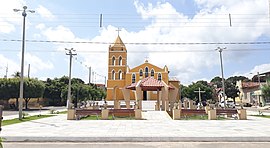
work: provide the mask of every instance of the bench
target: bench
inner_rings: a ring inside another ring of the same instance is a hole
[[[98,116],[101,115],[101,110],[97,109],[76,109],[75,111],[75,115],[76,119],[80,119],[82,117],[92,115],[96,115],[98,120]]]
[[[108,110],[109,109],[113,109],[114,107],[114,105],[107,105]],[[126,105],[120,105],[120,108],[126,108]],[[104,106],[102,105],[100,105],[100,108],[104,108]],[[134,108],[132,107],[134,106],[130,105],[131,108]]]
[[[116,116],[127,116],[128,117],[135,116],[135,112],[134,109],[110,109],[109,111],[109,115],[112,115],[113,117]]]
[[[236,109],[216,109],[216,114],[219,115],[226,115],[230,117],[235,114],[239,114],[238,113]]]
[[[207,115],[204,109],[181,109],[181,116],[185,116],[200,115]]]

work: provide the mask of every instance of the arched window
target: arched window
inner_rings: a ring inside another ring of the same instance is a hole
[[[118,73],[118,76],[119,80],[122,80],[122,73],[121,69]]]
[[[162,76],[161,73],[158,73],[158,80],[161,81],[162,80]]]
[[[115,66],[115,57],[112,57],[112,65]]]
[[[132,83],[135,83],[136,79],[136,76],[133,72],[132,77]]]
[[[154,69],[151,69],[151,77],[154,77]]]
[[[141,77],[142,75],[143,77],[143,70],[141,68],[139,72]]]
[[[120,55],[119,60],[119,65],[122,66],[122,57]]]
[[[112,80],[115,80],[115,71],[113,69],[112,74]]]
[[[148,67],[145,67],[145,77],[148,77]]]

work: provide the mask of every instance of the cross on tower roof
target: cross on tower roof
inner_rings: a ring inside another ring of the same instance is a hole
[[[119,27],[116,31],[118,32],[118,37],[119,35],[119,33],[121,30]]]
[[[145,62],[148,62],[148,58],[150,57],[146,56],[145,57]]]

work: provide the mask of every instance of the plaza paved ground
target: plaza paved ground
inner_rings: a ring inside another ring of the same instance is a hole
[[[111,142],[190,142],[266,142],[270,142],[270,127],[269,129],[270,119],[248,116],[248,120],[191,120],[171,120],[164,112],[144,111],[143,116],[147,120],[66,120],[66,115],[62,114],[52,117],[16,124],[6,126],[2,127],[1,137],[4,137],[6,142],[17,141],[47,142],[51,141],[58,142]],[[257,112],[247,112],[250,114],[257,114]]]
[[[93,142],[89,143],[89,142],[49,142],[17,142],[9,142],[3,144],[3,148],[236,148],[234,147],[241,148],[269,148],[269,146],[270,142],[103,142],[99,143]]]

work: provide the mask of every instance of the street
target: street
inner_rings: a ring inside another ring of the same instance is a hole
[[[97,143],[84,143],[68,142],[70,143],[64,142],[52,142],[48,143],[40,142],[33,143],[32,141],[31,143],[25,142],[9,142],[3,144],[3,148],[56,148],[63,148],[61,147],[70,148],[104,148],[136,148],[218,148],[231,148],[235,147],[240,148],[268,148],[270,143],[270,142],[119,142]]]

